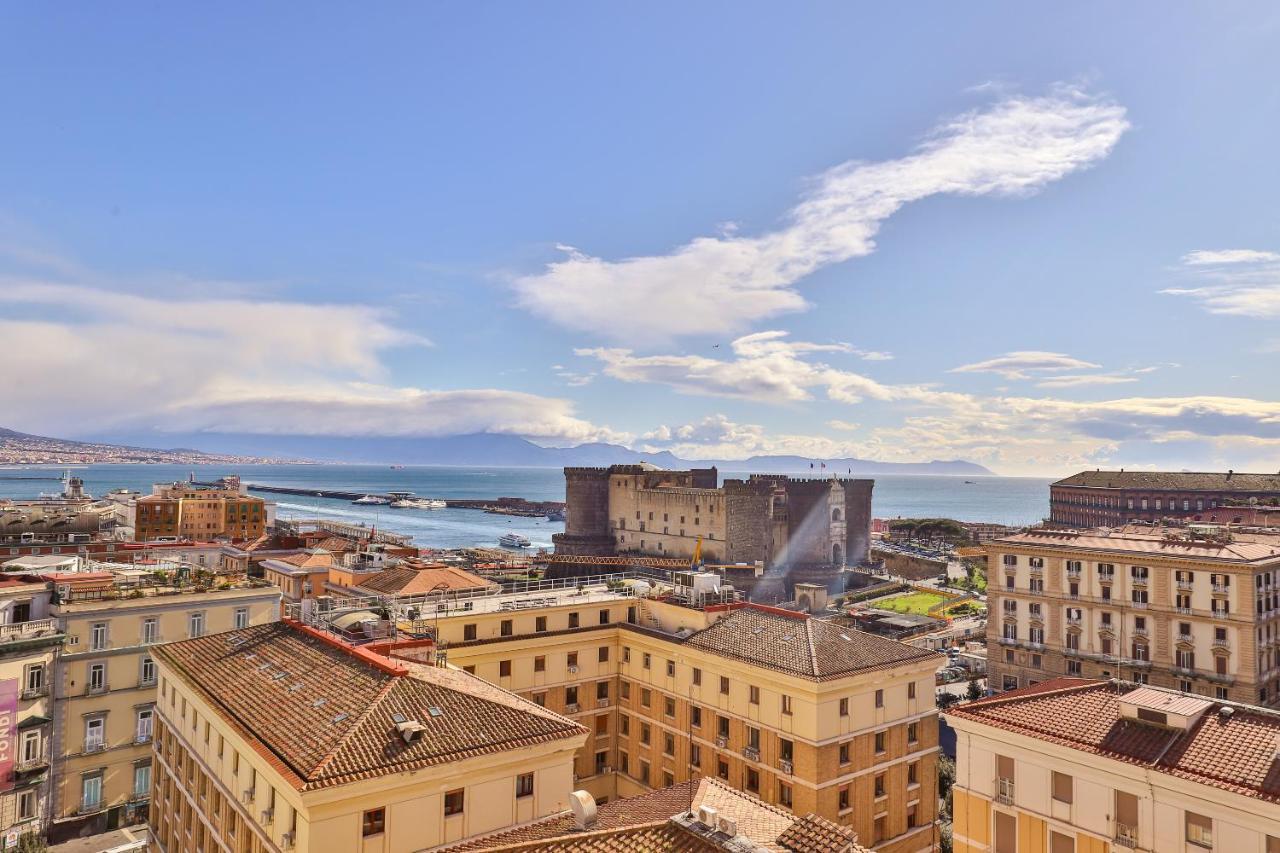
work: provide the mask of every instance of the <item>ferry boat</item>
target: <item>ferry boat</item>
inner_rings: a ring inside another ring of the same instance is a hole
[[[515,548],[523,548],[530,547],[531,543],[530,540],[523,536],[515,533],[507,533],[499,538],[499,544],[504,547]]]
[[[351,502],[358,505],[386,505],[391,503],[390,499],[385,497],[367,494]]]
[[[448,506],[443,500],[421,498],[403,497],[391,502],[390,505],[393,508],[408,508],[430,510],[442,508]]]

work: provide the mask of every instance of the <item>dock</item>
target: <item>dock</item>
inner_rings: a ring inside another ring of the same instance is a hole
[[[542,517],[552,513],[563,513],[566,505],[561,501],[533,501],[516,497],[499,497],[490,499],[444,499],[447,507],[479,510],[492,513],[532,517]],[[246,483],[246,488],[252,492],[354,501],[370,493],[390,500],[405,493],[385,494],[342,490],[290,487],[251,483]],[[206,485],[201,482],[194,485]]]

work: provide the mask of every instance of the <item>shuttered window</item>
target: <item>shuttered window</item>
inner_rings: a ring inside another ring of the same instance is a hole
[[[1211,849],[1213,845],[1212,838],[1212,819],[1189,811],[1185,813],[1186,831],[1186,840],[1191,843]]]
[[[1050,848],[1049,853],[1075,853],[1075,843],[1072,837],[1056,832],[1050,832]]]
[[[1015,764],[1013,758],[1004,756],[997,755],[997,776],[1001,779],[1014,780],[1014,770]]]
[[[1052,774],[1052,793],[1053,799],[1066,803],[1073,803],[1073,780],[1071,776],[1054,771]]]
[[[1136,796],[1125,792],[1116,791],[1116,822],[1125,826],[1136,829],[1138,822],[1138,800]]]
[[[994,853],[1017,853],[1017,822],[1014,816],[1001,812],[996,812],[994,816],[995,820],[995,838]]]

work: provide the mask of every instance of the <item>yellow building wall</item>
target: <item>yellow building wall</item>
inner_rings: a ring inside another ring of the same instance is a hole
[[[1019,813],[1017,817],[1018,839],[1018,853],[1045,853],[1047,841],[1046,823],[1043,819],[1024,813]]]
[[[991,804],[989,800],[953,785],[952,793],[953,835],[956,839],[955,850],[986,850],[991,842]],[[961,845],[960,838],[966,839],[975,846]]]

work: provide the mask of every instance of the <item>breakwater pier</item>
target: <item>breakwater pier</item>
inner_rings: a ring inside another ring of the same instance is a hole
[[[498,497],[481,499],[443,499],[447,507],[479,510],[492,513],[537,517],[564,512],[565,503],[560,501],[532,501],[517,497]],[[408,492],[376,493],[334,489],[290,487],[253,483],[247,483],[246,488],[251,492],[354,501],[369,494],[389,500],[406,497],[423,497]]]

